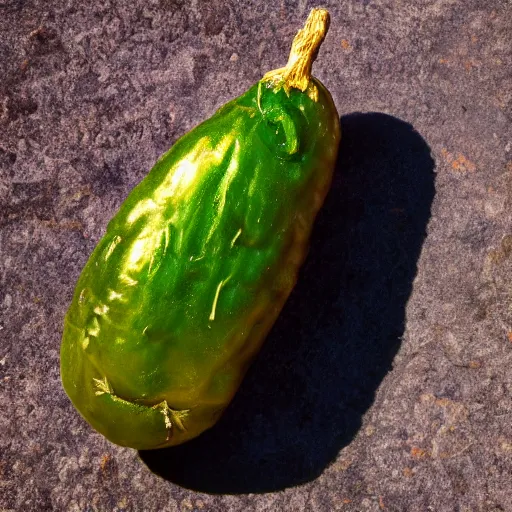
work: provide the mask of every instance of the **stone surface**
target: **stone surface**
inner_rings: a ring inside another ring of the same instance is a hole
[[[103,2],[5,0],[0,3],[0,505],[2,511],[373,511],[512,511],[512,476],[512,122],[511,3],[505,0],[324,1],[332,16],[331,28],[313,70],[332,92],[344,129],[334,185],[316,226],[310,254],[298,285],[231,407],[218,425],[197,440],[173,450],[145,453],[115,447],[91,430],[72,408],[59,383],[59,348],[63,318],[81,268],[124,197],[176,139],[257,81],[266,71],[284,64],[292,37],[317,1],[159,1]]]

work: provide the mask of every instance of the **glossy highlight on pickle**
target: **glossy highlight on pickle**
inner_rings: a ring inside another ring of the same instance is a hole
[[[311,64],[328,27],[328,11],[315,8],[295,39],[288,67],[269,73],[245,93],[223,106],[211,117],[177,141],[122,204],[80,275],[65,321],[61,352],[61,374],[64,388],[78,411],[95,429],[117,444],[143,450],[181,444],[214,425],[233,397],[252,359],[257,353],[296,282],[298,270],[305,257],[312,225],[330,184],[340,137],[339,118],[330,94],[321,83],[310,75]]]

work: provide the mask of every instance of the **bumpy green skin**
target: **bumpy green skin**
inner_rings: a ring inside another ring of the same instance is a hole
[[[234,395],[248,366],[278,315],[296,281],[298,269],[304,259],[311,226],[329,187],[340,137],[338,114],[329,93],[317,80],[312,79],[306,93],[293,88],[288,92],[263,80],[219,110],[216,114],[183,137],[160,159],[145,179],[133,190],[111,222],[81,274],[65,322],[61,353],[61,374],[65,390],[80,413],[96,429],[114,443],[143,450],[179,444],[212,427]]]

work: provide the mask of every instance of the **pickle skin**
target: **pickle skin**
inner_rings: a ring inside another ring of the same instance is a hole
[[[145,450],[184,443],[214,425],[236,392],[247,369],[278,316],[297,279],[297,273],[305,257],[314,220],[331,183],[340,137],[339,117],[330,94],[318,80],[310,76],[305,91],[287,84],[271,73],[176,142],[122,204],[80,275],[65,321],[61,352],[61,375],[64,388],[78,411],[95,429],[116,444]]]

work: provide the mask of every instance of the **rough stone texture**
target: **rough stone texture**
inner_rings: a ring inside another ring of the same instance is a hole
[[[0,510],[5,511],[375,511],[512,511],[512,225],[511,58],[512,6],[508,0],[326,1],[333,22],[313,71],[331,91],[342,119],[344,133],[334,185],[315,230],[311,251],[297,287],[231,407],[217,427],[195,441],[173,450],[143,453],[114,446],[92,431],[73,409],[59,383],[59,348],[62,323],[77,277],[113,213],[162,152],[180,136],[259,79],[264,72],[284,64],[291,39],[315,2],[135,0],[130,2],[2,0],[0,12]]]

